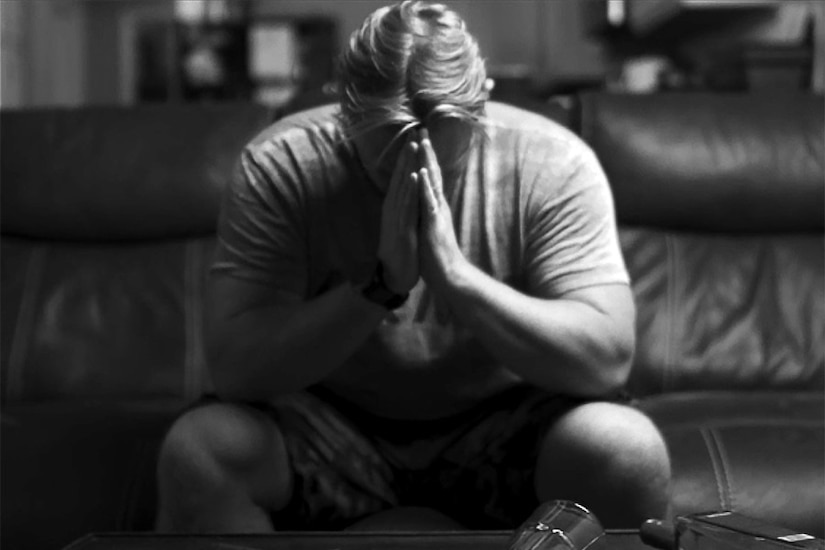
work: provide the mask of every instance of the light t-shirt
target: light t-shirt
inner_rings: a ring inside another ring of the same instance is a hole
[[[575,134],[543,116],[490,101],[484,122],[486,136],[471,152],[464,173],[444,183],[445,194],[450,205],[459,246],[468,260],[485,273],[528,295],[551,298],[591,285],[629,283],[618,242],[613,203],[607,180],[593,152]],[[344,139],[335,106],[330,105],[294,114],[273,124],[246,147],[223,204],[214,271],[296,294],[307,300],[326,291],[339,280],[365,281],[375,266],[383,196],[366,176],[351,144]],[[380,324],[364,344],[322,384],[372,413],[399,418],[437,417],[467,409],[484,398],[522,382],[452,315],[444,303],[420,279],[406,303]]]

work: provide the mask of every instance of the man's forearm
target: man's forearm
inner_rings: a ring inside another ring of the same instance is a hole
[[[589,304],[575,300],[563,299],[549,300],[528,296],[492,278],[468,262],[462,263],[438,283],[438,291],[447,300],[454,315],[475,334],[502,363],[529,382],[554,392],[593,396],[603,395],[619,389],[626,379],[633,350],[633,338],[612,319]]]
[[[262,305],[214,323],[210,331],[210,360],[218,394],[245,399],[270,398],[275,395],[296,391],[320,381],[330,372],[342,364],[366,339],[387,313],[383,308],[364,300],[350,284],[343,284],[309,301],[287,305]]]

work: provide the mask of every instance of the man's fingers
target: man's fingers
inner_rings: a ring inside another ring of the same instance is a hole
[[[403,228],[402,224],[407,222],[403,213],[410,208],[409,203],[413,200],[410,196],[411,192],[409,184],[409,174],[415,170],[415,156],[411,148],[408,143],[399,155],[398,160],[397,169],[386,195],[384,209],[387,223],[394,224],[399,231]]]
[[[403,184],[404,190],[403,189],[402,207],[398,213],[398,217],[397,222],[399,231],[404,232],[416,228],[418,224],[419,212],[418,182],[420,180],[415,172],[411,172],[406,180]]]
[[[418,146],[415,142],[410,142],[405,147],[404,153],[406,156],[406,163],[403,169],[404,171],[398,185],[397,199],[399,208],[406,209],[411,202],[417,204],[417,191],[414,185],[411,185],[410,175],[416,172],[418,168],[416,165],[416,158]]]
[[[398,193],[399,189],[405,182],[410,171],[414,169],[413,164],[415,157],[414,150],[409,146],[412,142],[412,136],[407,135],[403,146],[397,160],[391,179],[389,189],[387,190],[388,194]]]
[[[422,204],[425,215],[433,216],[437,210],[439,202],[433,186],[432,179],[427,168],[421,168],[419,171],[418,181],[419,181],[421,204]]]
[[[443,193],[441,186],[441,173],[440,166],[429,136],[428,130],[425,128],[420,131],[420,148],[419,156],[421,168],[425,168],[429,171],[430,178],[437,196],[441,196]]]

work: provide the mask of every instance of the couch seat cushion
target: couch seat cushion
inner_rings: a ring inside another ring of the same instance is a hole
[[[0,416],[2,431],[2,529],[1,547],[21,549],[60,548],[88,532],[115,531],[150,528],[153,520],[155,492],[155,463],[160,441],[167,427],[182,407],[181,402],[147,403],[67,403],[14,405],[5,408]]]
[[[825,395],[820,392],[741,392],[717,391],[666,394],[645,398],[640,404],[662,430],[670,451],[674,477],[672,502],[675,515],[724,509],[736,511],[759,519],[819,536],[825,536],[825,420]]]

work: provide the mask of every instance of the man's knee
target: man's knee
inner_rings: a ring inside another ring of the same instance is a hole
[[[175,421],[164,439],[159,455],[158,474],[162,492],[165,486],[174,490],[186,490],[187,486],[193,485],[202,491],[210,487],[223,488],[234,486],[249,489],[251,498],[276,509],[285,503],[289,496],[291,477],[283,437],[274,422],[262,412],[246,406],[222,403],[212,403],[188,411]]]
[[[563,472],[582,474],[574,483],[588,484],[603,484],[607,491],[645,493],[652,499],[661,499],[663,505],[667,502],[670,479],[670,464],[666,445],[658,429],[648,417],[634,408],[606,402],[594,402],[577,407],[564,415],[549,430],[542,446],[537,467],[537,489],[540,493],[558,482],[558,473]]]

